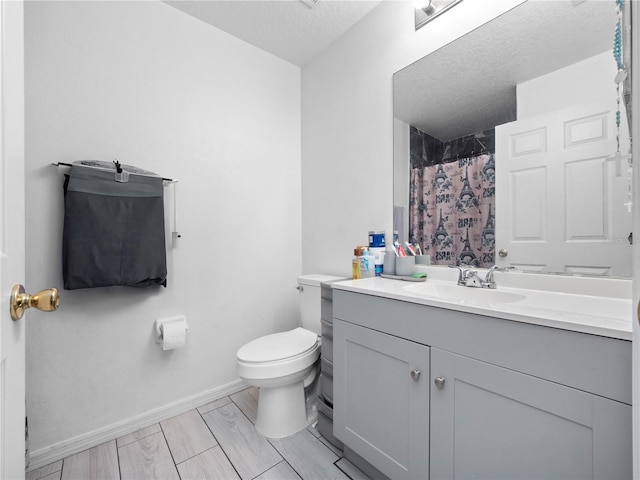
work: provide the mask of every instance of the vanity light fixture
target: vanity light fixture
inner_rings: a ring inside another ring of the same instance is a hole
[[[461,2],[463,0],[414,0],[415,24],[415,30],[417,30],[434,18]]]

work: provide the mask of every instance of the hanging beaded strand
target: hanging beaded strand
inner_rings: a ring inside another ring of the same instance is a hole
[[[625,70],[625,67],[622,56],[622,13],[624,6],[624,0],[616,0],[616,4],[617,22],[615,30],[613,50],[613,54],[617,64],[618,71]]]
[[[627,70],[623,60],[622,23],[622,18],[624,6],[624,0],[616,0],[616,7],[617,19],[614,37],[613,50],[613,55],[616,62],[618,72],[617,73],[615,79],[617,91],[616,132],[616,141],[617,147],[616,154],[612,157],[616,159],[616,175],[620,175],[621,166],[620,163],[623,158],[626,158],[628,162],[628,200],[625,204],[630,214],[632,207],[632,158],[631,154],[625,155],[621,154],[620,149],[621,101],[621,86],[627,76]],[[632,149],[630,144],[629,149]]]

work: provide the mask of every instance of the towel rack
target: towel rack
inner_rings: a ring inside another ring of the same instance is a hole
[[[92,168],[104,171],[113,171],[115,175],[114,179],[119,182],[126,183],[130,174],[155,177],[158,179],[159,175],[139,168],[134,166],[120,164],[116,159],[111,163],[105,161],[91,160],[81,160],[74,162],[74,164],[62,162],[52,163],[53,166],[60,167],[71,167],[75,164],[85,167]],[[163,181],[173,185],[173,225],[172,238],[181,238],[182,236],[177,230],[177,206],[176,193],[178,180],[170,179],[172,178],[161,177]]]
[[[115,167],[115,180],[121,182],[126,182],[129,174],[133,174],[140,175],[157,177],[160,175],[133,166],[121,164],[116,160],[111,163],[105,161],[91,160],[82,160],[73,163],[87,168],[93,168],[105,171],[114,171]],[[62,162],[52,163],[53,166],[72,167],[74,164]],[[170,178],[161,177],[163,181],[174,183],[178,181]]]

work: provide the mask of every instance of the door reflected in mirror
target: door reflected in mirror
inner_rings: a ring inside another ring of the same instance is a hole
[[[467,263],[483,267],[496,265],[535,272],[625,277],[631,277],[630,141],[625,104],[628,100],[629,77],[623,83],[613,50],[616,23],[627,19],[617,13],[615,1],[587,0],[582,2],[529,0],[394,74],[394,226],[401,240],[419,243],[435,264]],[[625,71],[631,71],[625,54]]]

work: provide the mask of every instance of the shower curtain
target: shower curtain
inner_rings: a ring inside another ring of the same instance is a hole
[[[495,240],[495,163],[493,154],[483,154],[436,165],[412,168],[410,177],[409,234],[410,239],[421,246],[423,253],[431,255],[432,264],[455,264],[462,263],[487,268],[494,266]]]

